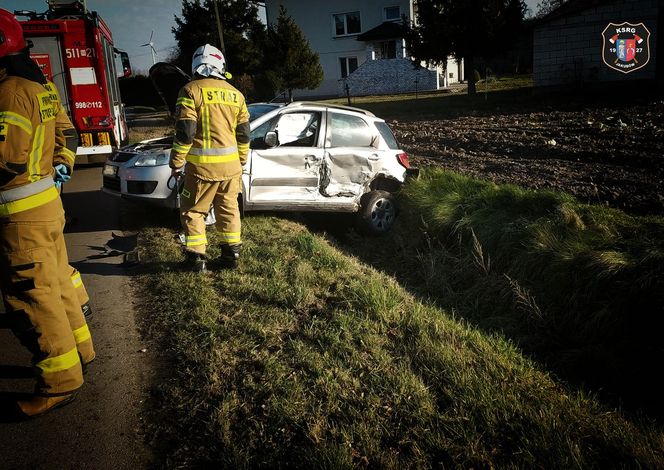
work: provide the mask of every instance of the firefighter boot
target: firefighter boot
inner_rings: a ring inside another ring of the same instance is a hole
[[[18,407],[25,416],[30,418],[39,416],[54,409],[62,407],[72,402],[75,397],[75,393],[65,395],[52,397],[36,396],[28,400],[21,400],[17,402]]]
[[[189,251],[185,251],[185,260],[183,263],[184,269],[194,272],[207,272],[206,259],[205,255]]]
[[[240,254],[240,244],[228,245],[225,244],[221,246],[222,253],[219,259],[219,264],[222,269],[229,269],[233,270],[237,268]]]

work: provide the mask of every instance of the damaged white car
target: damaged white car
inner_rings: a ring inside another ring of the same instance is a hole
[[[400,149],[394,136],[385,121],[362,109],[312,102],[295,102],[272,110],[251,121],[251,149],[242,177],[243,187],[240,203],[243,211],[304,211],[357,213],[360,228],[369,233],[380,234],[389,230],[393,224],[397,213],[394,197],[408,175],[416,175],[418,170],[410,167],[407,154]],[[165,138],[143,142],[120,150],[107,161],[104,170],[104,192],[174,206],[177,199],[168,185],[169,176],[168,157],[172,140]],[[172,86],[170,97],[174,105],[177,92]],[[170,102],[162,86],[158,86],[163,96]],[[140,195],[130,189],[141,190]]]

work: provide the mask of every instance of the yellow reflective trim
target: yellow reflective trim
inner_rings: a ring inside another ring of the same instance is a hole
[[[188,246],[199,246],[207,244],[207,240],[206,235],[199,235],[197,236],[187,236],[185,240],[185,245]]]
[[[227,155],[216,156],[204,155],[187,155],[186,160],[188,162],[197,164],[216,163],[226,163],[234,161],[239,159],[239,153],[235,152],[235,153]]]
[[[241,233],[239,232],[224,232],[226,233],[221,233],[221,236],[222,240],[229,242],[240,242],[241,238]]]
[[[91,334],[88,326],[87,324],[82,327],[75,330],[73,330],[73,332],[75,339],[77,345],[82,343],[90,339],[91,339]]]
[[[50,92],[50,97],[52,102],[58,104],[59,104],[60,101],[59,96],[57,90],[55,86],[52,82],[46,82],[48,83],[44,84],[44,88]]]
[[[55,156],[62,156],[66,158],[71,162],[74,163],[75,161],[76,154],[72,151],[65,147],[64,147],[60,149],[55,153]]]
[[[195,107],[195,103],[194,100],[185,97],[181,97],[177,99],[176,104],[177,105],[183,105],[191,107]]]
[[[210,148],[210,140],[209,133],[210,135],[209,112],[209,108],[205,107],[202,110],[202,138],[203,136],[202,148]]]
[[[240,95],[236,92],[223,88],[214,88],[202,87],[203,98],[203,102],[208,105],[213,104],[221,104],[236,107],[240,107]]]
[[[5,122],[19,127],[29,134],[32,134],[33,128],[32,124],[30,120],[16,113],[8,111],[0,112],[0,122]]]
[[[76,273],[75,275],[71,276],[71,281],[75,288],[81,287],[83,284],[82,280],[81,275],[80,273]]]
[[[43,124],[38,125],[33,138],[33,143],[30,155],[29,165],[30,173],[29,179],[33,182],[40,180],[40,171],[39,164],[41,160],[43,150],[45,129]]]
[[[177,153],[188,153],[192,146],[192,144],[186,144],[188,145],[180,144],[174,141],[172,149]]]
[[[47,91],[47,92],[37,94],[38,101],[40,110],[40,117],[42,122],[47,122],[55,119],[58,109],[57,100],[54,104],[51,98],[51,93]]]
[[[76,366],[80,361],[78,353],[76,348],[75,348],[64,354],[46,359],[36,364],[36,368],[40,368],[43,374],[54,373],[64,371]]]
[[[0,216],[5,216],[13,214],[38,207],[47,203],[59,197],[59,193],[56,188],[53,186],[48,189],[40,193],[18,200],[0,204]]]

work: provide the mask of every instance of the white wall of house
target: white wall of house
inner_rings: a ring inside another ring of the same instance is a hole
[[[656,60],[658,0],[614,0],[556,19],[543,23],[536,28],[534,34],[534,86],[552,86],[569,85],[587,82],[605,82],[655,78]],[[646,67],[628,74],[611,69],[603,63],[602,54],[603,42],[602,33],[609,23],[622,23],[627,22],[637,24],[643,22],[651,33],[650,41],[651,55],[650,63]]]
[[[312,50],[318,52],[324,73],[324,81],[317,90],[299,90],[295,92],[296,97],[319,96],[338,96],[342,77],[342,61],[353,69],[362,65],[371,55],[371,49],[368,44],[357,40],[357,36],[385,22],[386,7],[389,13],[395,13],[394,7],[399,7],[399,16],[404,15],[408,18],[413,18],[413,0],[337,0],[333,1],[299,0],[266,0],[267,22],[271,24],[277,21],[280,5],[284,6],[308,39]],[[339,34],[336,29],[335,16],[359,11],[361,29],[359,33]],[[400,48],[401,58],[405,53],[404,49]]]

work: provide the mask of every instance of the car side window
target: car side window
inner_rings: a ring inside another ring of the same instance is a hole
[[[270,130],[274,123],[277,118],[274,118],[267,121],[258,127],[251,131],[250,138],[250,148],[255,149],[264,149],[268,148],[264,140],[266,133]]]
[[[306,147],[311,147],[316,146],[318,139],[318,132],[320,128],[321,116],[321,112],[296,112],[282,114],[274,130],[278,135],[279,146]]]
[[[345,114],[330,112],[330,119],[329,141],[331,147],[371,147],[373,143],[372,133],[367,123],[361,117]]]

